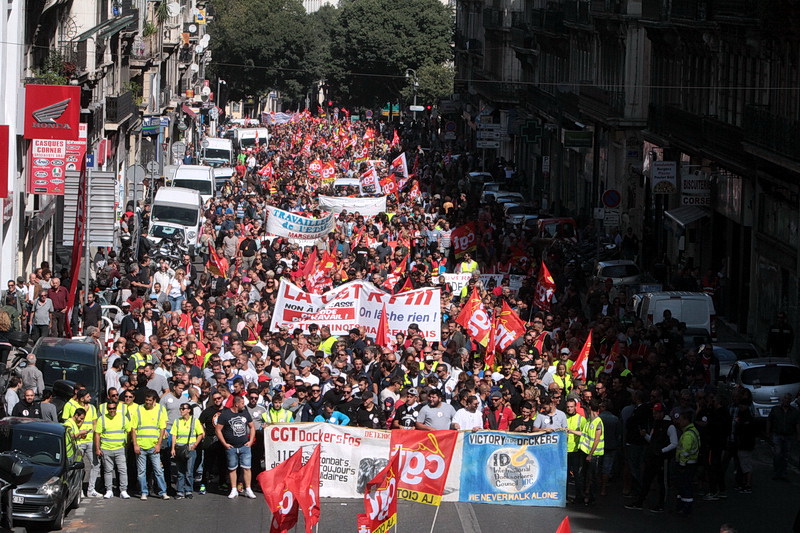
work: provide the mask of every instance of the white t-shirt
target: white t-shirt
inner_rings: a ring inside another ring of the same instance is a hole
[[[469,431],[476,427],[483,428],[483,417],[481,412],[476,410],[474,413],[469,412],[466,408],[463,408],[458,410],[453,418],[452,423],[457,425],[462,430]]]

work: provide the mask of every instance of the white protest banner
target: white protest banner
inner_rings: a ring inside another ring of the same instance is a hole
[[[386,305],[389,334],[393,336],[398,332],[406,332],[411,323],[419,325],[421,335],[430,342],[439,340],[441,335],[440,288],[424,288],[393,295],[388,294],[368,282],[360,280],[353,281],[320,295],[309,293],[282,278],[270,328],[273,332],[283,325],[291,329],[298,327],[307,330],[311,323],[328,325],[333,336],[345,335],[354,327],[364,326],[367,336],[375,338],[383,306]]]
[[[325,423],[272,424],[264,428],[265,458],[266,469],[270,469],[289,458],[297,449],[304,448],[304,455],[310,455],[317,444],[321,444],[320,473],[321,497],[362,498],[366,484],[388,463],[391,433],[387,431],[336,425]]]
[[[469,280],[473,276],[469,273],[461,274],[444,273],[439,277],[450,286],[454,295],[460,294],[463,288],[467,285]],[[504,276],[503,274],[481,274],[480,279],[483,284],[485,290],[487,288],[491,279],[495,279],[495,286],[499,286],[501,283]]]
[[[386,197],[358,197],[354,198],[348,197],[335,197],[319,195],[319,206],[321,210],[327,211],[337,215],[346,210],[349,214],[357,212],[366,217],[371,217],[386,211]]]
[[[314,240],[320,238],[333,230],[335,226],[335,219],[332,213],[318,219],[310,218],[276,208],[271,206],[267,206],[268,214],[266,226],[266,232],[283,237],[310,240]]]

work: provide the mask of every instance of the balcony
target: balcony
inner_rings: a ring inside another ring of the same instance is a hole
[[[742,129],[722,121],[713,116],[701,116],[686,110],[676,105],[667,105],[651,104],[648,119],[648,129],[692,149],[706,151],[721,152],[734,159],[741,156],[742,148],[743,134]]]
[[[551,9],[535,9],[530,11],[530,23],[533,31],[551,34],[561,35],[565,33],[564,20],[564,10],[559,8]]]
[[[782,116],[774,115],[764,106],[758,106],[750,105],[745,108],[743,126],[745,141],[796,161],[800,160],[797,147],[800,143],[800,121]]]
[[[581,85],[579,88],[579,104],[582,113],[604,122],[618,122],[624,118],[625,110],[625,96],[624,91],[613,91],[605,90],[599,87],[590,85]]]
[[[117,129],[119,125],[123,123],[131,117],[136,111],[132,93],[128,90],[115,97],[106,97],[106,129]]]
[[[685,19],[691,21],[707,21],[710,17],[710,0],[671,0],[671,5],[670,18],[675,19]]]
[[[133,41],[131,47],[130,60],[129,60],[131,68],[146,68],[159,58],[161,45],[160,44],[159,33],[143,37],[138,35]]]
[[[87,66],[88,50],[87,40],[75,42],[65,42],[61,49],[65,63],[69,63],[75,66],[75,74],[79,76],[86,73],[88,70]]]
[[[641,0],[591,0],[590,11],[593,16],[640,16],[642,11]]]
[[[583,25],[591,25],[590,6],[591,4],[587,1],[583,0],[569,0],[564,3],[564,23]]]

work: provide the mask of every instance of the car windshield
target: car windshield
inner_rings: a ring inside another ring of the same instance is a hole
[[[800,368],[789,366],[769,365],[767,366],[749,368],[742,371],[741,376],[741,380],[744,385],[775,386],[786,385],[800,383]]]
[[[18,451],[28,456],[33,463],[51,466],[58,466],[62,464],[62,438],[57,435],[28,430],[23,427],[5,426],[0,433],[0,452]]]
[[[152,228],[151,233],[152,237],[159,238],[165,238],[170,239],[177,238],[182,240],[184,235],[182,229],[168,226],[154,225]]]
[[[95,373],[95,368],[90,365],[81,363],[54,359],[47,359],[41,358],[37,360],[37,366],[42,372],[44,382],[46,386],[51,386],[58,380],[69,380],[78,383],[86,384],[90,388],[94,388],[96,376]]]
[[[202,195],[207,195],[212,194],[212,186],[210,181],[199,179],[198,180],[181,178],[173,179],[172,186],[177,187],[181,187],[198,191]]]
[[[198,215],[198,211],[194,209],[183,208],[172,205],[163,205],[155,204],[152,208],[152,219],[185,226],[193,226],[197,224]]]
[[[227,161],[231,160],[230,159],[231,154],[230,150],[209,148],[205,150],[205,156],[208,160],[209,158],[214,159],[223,159]]]
[[[635,265],[630,265],[626,264],[624,265],[613,265],[603,268],[601,276],[604,278],[620,278],[636,276],[640,274],[639,268]]]

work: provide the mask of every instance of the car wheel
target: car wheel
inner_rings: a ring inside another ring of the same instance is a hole
[[[71,510],[77,509],[80,505],[81,504],[83,495],[81,486],[79,488],[75,497],[69,507],[70,511]]]
[[[48,528],[49,530],[59,531],[63,528],[65,515],[65,507],[63,504],[58,510],[56,515],[53,520],[49,523]]]

